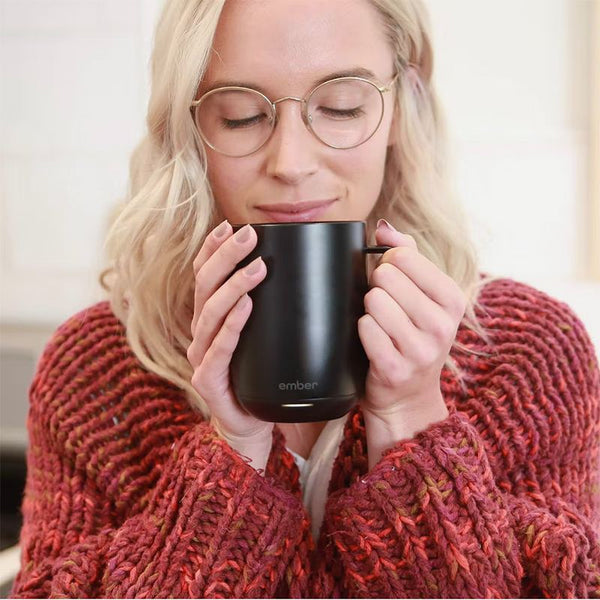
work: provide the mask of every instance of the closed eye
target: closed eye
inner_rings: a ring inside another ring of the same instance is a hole
[[[232,119],[222,118],[222,124],[223,128],[228,129],[233,129],[248,128],[258,124],[267,117],[263,114],[259,114],[254,116],[243,119]]]
[[[359,107],[348,109],[336,109],[320,106],[319,110],[325,116],[336,119],[342,119],[357,118],[364,115],[363,108]]]

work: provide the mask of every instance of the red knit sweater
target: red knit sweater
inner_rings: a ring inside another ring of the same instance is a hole
[[[455,350],[451,353],[465,372],[466,392],[445,367],[442,374],[442,388],[451,416],[389,449],[369,472],[362,411],[356,406],[349,415],[333,471],[319,542],[315,549],[308,516],[302,504],[298,469],[277,426],[264,478],[191,410],[180,390],[142,368],[127,343],[123,327],[104,302],[75,315],[57,330],[40,360],[30,392],[28,475],[23,507],[22,566],[13,590],[15,596],[32,597],[326,597],[600,597],[599,488],[600,379],[595,351],[581,323],[567,306],[528,286],[505,279],[487,285],[479,296],[487,311],[478,313],[494,340],[493,350],[461,324],[457,339],[474,350],[494,353],[486,358]]]

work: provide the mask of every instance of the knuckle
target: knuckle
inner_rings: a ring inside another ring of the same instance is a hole
[[[375,307],[379,302],[382,295],[386,292],[379,287],[373,287],[365,294],[364,301],[365,309],[369,310]]]
[[[371,325],[374,320],[373,318],[370,314],[366,313],[360,317],[357,322],[357,325],[360,330],[366,333],[371,326]]]
[[[195,367],[200,363],[203,357],[202,345],[200,341],[196,338],[194,338],[189,346],[187,350],[186,355],[190,364]]]
[[[201,290],[206,279],[204,272],[204,267],[206,263],[202,263],[196,271],[195,269],[195,285],[196,289]]]
[[[192,376],[191,383],[194,388],[199,391],[203,387],[204,383],[204,371],[200,365],[194,371]]]
[[[416,347],[414,352],[415,356],[416,366],[419,367],[423,367],[431,365],[437,358],[438,353],[437,346],[432,344],[421,344]]]
[[[392,249],[388,251],[389,255],[389,261],[394,265],[402,266],[413,254],[414,250],[412,247],[400,246]]]
[[[210,330],[211,316],[210,312],[206,308],[206,303],[205,306],[202,311],[201,311],[197,320],[194,333],[194,337],[199,336],[201,332]]]
[[[193,268],[195,273],[197,273],[216,250],[220,247],[223,242],[215,238],[212,231],[206,236],[206,237],[193,262]]]
[[[367,324],[367,323],[371,317],[367,314],[363,314],[358,320],[358,324],[360,325],[362,324],[363,325]]]
[[[218,319],[218,311],[215,306],[215,296],[213,295],[205,302],[203,306],[198,319],[197,328],[200,323],[204,326],[211,323],[215,323]]]
[[[371,277],[371,281],[374,285],[379,286],[383,286],[383,284],[390,280],[390,278],[392,275],[392,270],[396,268],[392,264],[383,262],[377,266],[373,272]]]
[[[197,356],[199,352],[198,348],[205,352],[207,347],[206,344],[213,334],[214,328],[207,319],[206,315],[202,312],[196,324],[193,343],[196,345],[196,350],[195,355]]]
[[[228,294],[230,294],[232,299],[230,305],[232,309],[241,297],[251,291],[251,290],[257,283],[247,276],[240,270],[231,279],[228,283]]]
[[[445,341],[454,333],[454,323],[449,318],[445,318],[436,320],[431,326],[431,332],[434,338],[438,340]]]
[[[401,369],[396,360],[393,357],[389,356],[382,359],[381,363],[377,369],[378,378],[384,382],[387,385],[391,387],[398,387],[403,383],[404,377]]]
[[[211,378],[210,373],[210,366],[203,362],[195,369],[191,379],[191,383],[195,390],[201,394],[205,400],[208,400],[215,395],[215,383],[214,378]]]
[[[223,325],[222,330],[224,336],[231,337],[231,335],[237,335],[239,332],[239,324],[242,319],[242,315],[237,311],[231,311],[228,316],[225,320]],[[223,342],[222,337],[219,342]]]
[[[400,367],[394,362],[390,365],[389,369],[389,373],[388,377],[391,385],[394,387],[399,387],[405,383],[405,377]]]
[[[202,252],[200,251],[196,256],[192,264],[193,266],[193,270],[196,275],[198,271],[199,271],[203,264],[202,256]]]
[[[412,235],[408,234],[403,234],[409,246],[416,250],[417,248],[417,244],[415,239]]]
[[[194,342],[192,342],[188,347],[186,352],[186,356],[189,363],[192,365],[194,364],[195,354]]]
[[[468,305],[467,295],[462,289],[456,281],[446,274],[449,291],[447,308],[453,316],[462,317],[464,314]]]
[[[220,352],[221,354],[220,342],[217,335],[217,337],[206,351],[199,366],[202,381],[204,386],[209,385],[214,378],[216,369],[218,365]]]
[[[398,378],[399,374],[399,367],[397,359],[392,355],[387,355],[383,367],[390,381],[394,381]]]
[[[454,306],[455,314],[459,319],[463,317],[466,311],[468,304],[467,298],[465,294],[464,294],[461,289],[459,294],[457,294],[457,298]]]
[[[371,288],[364,296],[364,303],[365,307],[368,307],[372,301],[374,296],[374,294],[373,290],[377,288]]]
[[[392,248],[389,252],[392,257],[401,259],[412,255],[414,251],[412,247],[406,246],[399,246]]]

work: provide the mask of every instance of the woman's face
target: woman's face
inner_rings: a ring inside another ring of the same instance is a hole
[[[303,97],[320,81],[342,72],[353,72],[359,69],[372,72],[370,79],[384,86],[393,78],[393,57],[377,12],[367,0],[228,0],[221,15],[207,72],[200,89],[200,93],[222,82],[242,82],[245,86],[260,89],[271,101],[288,96]],[[260,208],[275,203],[297,203],[311,201],[332,201],[320,214],[306,216],[305,220],[366,220],[377,200],[383,180],[385,160],[392,117],[393,92],[383,93],[385,106],[383,119],[375,134],[363,144],[351,149],[334,149],[320,142],[303,124],[300,102],[286,101],[277,104],[278,123],[269,141],[256,152],[244,157],[225,156],[206,146],[209,180],[220,211],[232,223],[270,222],[274,219]],[[290,213],[288,221],[304,220]]]

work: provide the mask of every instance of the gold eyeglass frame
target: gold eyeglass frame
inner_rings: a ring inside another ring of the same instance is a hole
[[[288,96],[272,101],[265,95],[257,90],[248,87],[236,86],[224,86],[208,91],[190,105],[190,111],[197,131],[204,142],[212,149],[222,155],[239,158],[251,155],[259,150],[269,141],[277,124],[278,119],[277,112],[277,104],[286,100],[296,101],[302,103],[302,119],[306,127],[320,142],[329,147],[342,150],[351,149],[361,145],[368,141],[377,131],[383,118],[385,110],[385,103],[383,94],[392,90],[392,86],[400,73],[396,73],[387,85],[381,86],[367,78],[352,76],[339,77],[328,80],[319,84],[307,93],[304,98]],[[381,113],[378,121],[372,133],[366,138],[360,142],[351,146],[345,146],[341,147],[329,144],[319,137],[312,127],[312,116],[307,113],[308,104],[313,94],[324,85],[341,81],[360,81],[370,84],[379,92],[381,100]],[[228,154],[218,149],[208,141],[198,125],[195,112],[205,99],[213,94],[224,90],[239,91],[250,91],[262,97],[271,106],[271,114],[269,120],[271,124],[271,131],[263,142],[256,148],[245,154]]]

